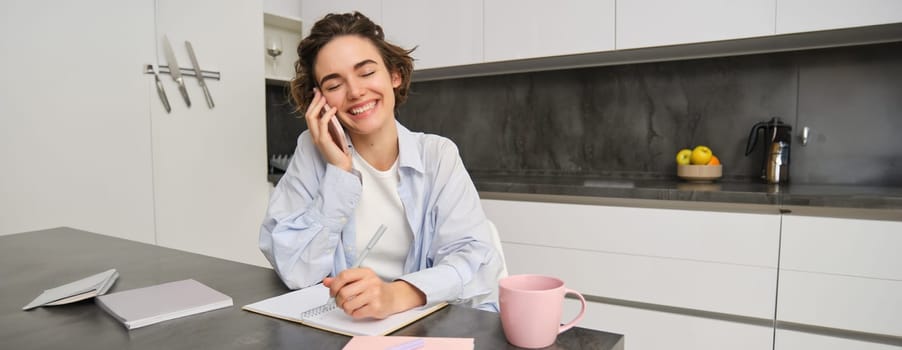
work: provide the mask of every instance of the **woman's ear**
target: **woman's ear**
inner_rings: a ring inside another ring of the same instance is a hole
[[[397,88],[401,86],[402,80],[400,72],[396,71],[393,71],[390,73],[391,77],[391,81],[393,88]]]

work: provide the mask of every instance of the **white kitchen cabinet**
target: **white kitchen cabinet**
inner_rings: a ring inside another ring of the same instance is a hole
[[[574,204],[497,200],[482,200],[485,211],[501,232],[502,241],[543,246],[589,250],[602,252],[742,265],[776,269],[778,252],[780,219],[775,207],[773,214],[760,214],[645,208]]]
[[[159,62],[167,62],[162,49],[162,37],[167,34],[181,67],[192,67],[184,44],[186,40],[191,41],[203,69],[221,72],[222,79],[206,81],[216,106],[209,109],[196,79],[187,76],[185,81],[192,104],[189,109],[182,99],[174,81],[167,76],[162,77],[173,109],[169,115],[152,94],[151,124],[157,241],[160,245],[223,258],[267,266],[257,245],[260,224],[268,199],[265,129],[264,82],[264,58],[260,53],[263,46],[263,18],[261,1],[233,0],[195,0],[189,1],[157,0],[156,42]],[[145,84],[152,85],[152,79],[148,78]]]
[[[303,34],[303,38],[308,35],[311,27],[319,20],[327,14],[332,13],[347,13],[357,11],[362,13],[376,23],[381,25],[382,21],[382,5],[381,1],[365,0],[331,0],[327,1],[317,0],[300,0],[300,9],[302,21],[304,23]]]
[[[894,336],[899,337],[902,333],[902,281],[887,280],[830,274],[803,272],[781,269],[780,276],[777,315],[777,320],[815,326]]]
[[[776,0],[776,34],[781,34],[834,29],[902,22],[902,2],[895,0],[860,0],[856,1],[838,0],[822,0],[814,2],[805,0]]]
[[[552,3],[540,0],[493,0],[484,2],[485,12],[485,28],[484,33],[486,62],[564,55],[614,50],[615,0],[593,1],[567,1]]]
[[[737,213],[497,200],[483,199],[482,204],[487,215],[498,228],[510,274],[535,273],[553,275],[562,278],[569,287],[589,296],[649,305],[656,310],[597,303],[582,326],[626,334],[629,349],[658,349],[667,341],[671,347],[713,349],[733,348],[769,350],[773,337],[773,328],[767,324],[774,317],[780,225],[780,217],[775,208],[773,214]],[[703,315],[729,315],[726,320]],[[674,334],[674,342],[661,334]],[[667,312],[674,309],[685,310],[680,313]]]
[[[484,59],[483,50],[483,0],[444,1],[428,0],[382,0],[382,26],[389,41],[407,49],[416,48],[412,55],[415,59],[414,66],[415,70],[482,63]]]
[[[723,320],[600,303],[589,302],[585,316],[578,326],[610,332],[624,335],[625,349],[636,350],[680,349],[717,350],[729,349],[742,350],[773,350],[773,327],[766,325],[753,325]],[[562,317],[563,321],[570,321],[579,309],[579,300],[566,299]],[[817,349],[800,347],[794,349]]]
[[[263,10],[264,14],[268,14],[292,20],[300,21],[302,11],[301,8],[301,1],[295,0],[263,0]]]
[[[510,275],[536,273],[556,276],[565,281],[569,287],[587,295],[698,310],[766,319],[773,318],[776,289],[776,269],[688,260],[634,255],[622,253],[608,253],[593,251],[600,248],[587,244],[582,249],[547,247],[526,244],[502,242],[503,248]],[[504,231],[500,231],[502,240],[507,239]],[[536,259],[537,255],[545,258]]]
[[[616,11],[616,49],[625,49],[673,45],[773,35],[775,22],[775,0],[742,0],[730,1],[708,0],[672,1],[664,0],[627,0],[617,2]]]
[[[902,222],[790,215],[784,215],[783,221],[777,320],[807,325],[898,337],[902,336],[902,258],[898,253],[898,247],[902,246]]]
[[[49,7],[27,2],[3,2],[3,13],[14,14],[2,23],[4,53],[3,71],[6,82],[3,93],[0,158],[5,170],[0,181],[0,232],[7,233],[67,226],[239,261],[266,265],[257,247],[257,235],[267,199],[264,107],[263,103],[262,10],[260,1],[149,1],[128,2],[92,0],[69,5],[61,3]],[[163,34],[167,34],[182,68],[192,67],[184,41],[191,40],[202,69],[221,72],[222,80],[207,80],[216,108],[208,109],[196,78],[185,76],[192,107],[188,109],[170,75],[160,75],[173,111],[167,115],[156,93],[153,76],[144,73],[144,65],[155,61],[166,66],[161,47]]]
[[[153,187],[149,104],[160,104],[151,88],[152,78],[142,73],[142,65],[152,62],[154,55],[154,1],[91,0],[72,2],[61,1],[49,6],[44,2],[18,1],[0,1],[4,20],[0,22],[0,74],[4,78],[0,92],[0,235],[63,226],[109,234],[148,243],[154,242]]]
[[[790,270],[844,275],[889,280],[902,281],[902,255],[897,251],[902,245],[902,222],[894,221],[870,220],[806,216],[787,214],[783,218],[782,250],[780,268]]]
[[[451,2],[441,1],[399,0],[367,1],[356,0],[324,1],[306,0],[301,2],[301,11],[304,24],[304,37],[308,34],[311,26],[326,14],[359,11],[381,26],[388,41],[407,49],[417,48],[413,53],[415,69],[422,69],[479,63],[483,63],[483,0],[468,0]]]
[[[814,334],[803,332],[780,329],[777,329],[775,333],[774,350],[791,350],[806,349],[829,350],[897,350],[902,349],[902,347],[885,344],[845,338],[838,336],[831,336]]]

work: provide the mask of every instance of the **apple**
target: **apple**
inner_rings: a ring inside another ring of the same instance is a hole
[[[713,154],[710,148],[706,146],[699,145],[692,150],[690,159],[690,163],[694,165],[706,165],[710,161]]]
[[[688,149],[681,149],[676,155],[676,161],[678,165],[686,165],[690,164],[690,158],[692,154],[692,150]]]

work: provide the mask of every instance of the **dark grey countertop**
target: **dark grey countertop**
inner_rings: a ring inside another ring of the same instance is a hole
[[[601,200],[613,205],[639,200],[646,206],[654,201],[667,202],[672,205],[657,205],[661,207],[686,207],[698,209],[727,210],[731,207],[754,208],[758,211],[828,211],[830,216],[846,216],[844,212],[852,212],[849,217],[871,217],[885,219],[902,220],[902,187],[892,186],[798,184],[770,185],[756,179],[742,178],[725,178],[710,182],[690,182],[677,178],[650,174],[634,173],[602,174],[593,176],[541,174],[523,174],[471,171],[471,177],[483,199],[509,199],[583,203],[596,203]],[[278,182],[280,175],[270,175],[269,180],[274,183]],[[862,211],[877,213],[861,215]]]
[[[797,207],[817,207],[892,210],[902,211],[902,187],[880,186],[798,184],[771,185],[751,179],[722,179],[710,182],[688,182],[680,179],[639,174],[624,174],[592,176],[557,175],[523,175],[471,172],[471,176],[480,193],[494,193],[493,197],[506,193],[581,197],[592,197],[740,204],[771,206],[777,209]]]
[[[294,323],[245,311],[241,307],[288,291],[273,271],[269,269],[73,229],[62,227],[46,230],[0,236],[0,325],[0,348],[5,349],[278,349],[341,349],[351,338]],[[22,307],[43,290],[114,267],[121,274],[110,293],[191,278],[233,298],[234,306],[163,322],[138,329],[128,330],[117,320],[99,308],[93,300],[23,311]],[[455,305],[451,305],[397,331],[392,335],[475,338],[475,349],[519,349],[505,340],[499,314]],[[546,349],[577,349],[623,350],[625,340],[623,335],[577,327],[558,335],[556,343]]]

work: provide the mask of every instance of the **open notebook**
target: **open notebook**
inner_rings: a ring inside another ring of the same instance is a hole
[[[369,319],[355,320],[329,301],[329,290],[321,284],[294,291],[244,306],[242,309],[272,317],[300,323],[308,326],[349,336],[360,335],[387,335],[448,305],[444,302],[427,305],[392,315],[383,320]]]

